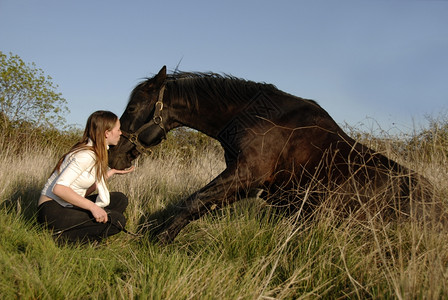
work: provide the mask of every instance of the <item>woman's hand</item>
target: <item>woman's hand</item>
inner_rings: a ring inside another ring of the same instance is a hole
[[[109,178],[115,174],[120,174],[120,175],[129,173],[134,171],[135,170],[135,166],[131,166],[130,168],[124,170],[110,169],[108,170],[107,174],[107,178]]]
[[[108,216],[105,210],[95,204],[91,207],[91,209],[90,210],[96,221],[100,223],[106,223],[108,220]]]

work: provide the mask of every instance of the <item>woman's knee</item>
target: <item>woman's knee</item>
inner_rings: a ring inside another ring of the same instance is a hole
[[[110,197],[114,199],[118,202],[123,203],[128,203],[128,198],[124,193],[120,192],[110,192]]]
[[[122,212],[127,208],[129,201],[128,202],[128,197],[124,194],[120,192],[111,192],[110,195],[110,203],[109,208],[112,209]]]
[[[109,219],[110,223],[120,230],[124,229],[126,225],[126,219],[124,215],[116,211],[109,211],[108,214]]]

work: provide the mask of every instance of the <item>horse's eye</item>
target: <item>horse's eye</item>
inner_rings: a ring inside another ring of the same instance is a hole
[[[137,111],[137,107],[135,106],[129,106],[128,108],[128,112],[131,113],[135,113]]]

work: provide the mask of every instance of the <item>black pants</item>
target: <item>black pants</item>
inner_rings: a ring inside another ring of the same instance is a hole
[[[108,214],[108,223],[102,223],[96,222],[90,211],[75,207],[64,207],[53,200],[47,201],[38,206],[38,211],[37,220],[47,228],[53,231],[53,234],[64,241],[71,242],[77,242],[100,241],[104,238],[118,233],[124,228],[126,221],[123,213],[128,204],[128,199],[123,193],[117,192],[110,192],[110,204],[104,208]],[[96,194],[86,198],[94,202],[96,198]]]

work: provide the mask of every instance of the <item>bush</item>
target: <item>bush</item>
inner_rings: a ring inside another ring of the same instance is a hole
[[[23,121],[5,124],[6,123],[0,124],[0,130],[1,134],[0,139],[0,149],[6,151],[17,154],[24,153],[29,149],[46,149],[57,154],[61,154],[69,150],[72,145],[80,139],[82,132],[76,128],[72,128],[65,130],[60,130],[56,128],[46,127],[41,126],[37,127],[31,123]]]
[[[0,122],[5,126],[9,126],[9,123],[26,122],[33,124],[34,126],[57,127],[62,127],[65,123],[64,114],[69,111],[66,106],[67,102],[60,93],[56,93],[57,85],[53,85],[51,76],[45,76],[43,70],[36,68],[36,64],[26,64],[19,56],[11,54],[8,57],[0,51]]]
[[[410,151],[414,151],[418,149],[422,152],[424,157],[429,161],[433,160],[435,154],[445,156],[443,157],[448,158],[448,115],[444,115],[437,118],[428,117],[429,123],[429,127],[416,135],[409,140],[408,146]]]
[[[167,139],[157,146],[153,148],[153,157],[161,157],[175,155],[182,159],[188,159],[206,151],[210,151],[219,154],[223,154],[223,150],[219,142],[200,132],[185,127],[181,127],[171,131],[167,135]]]

